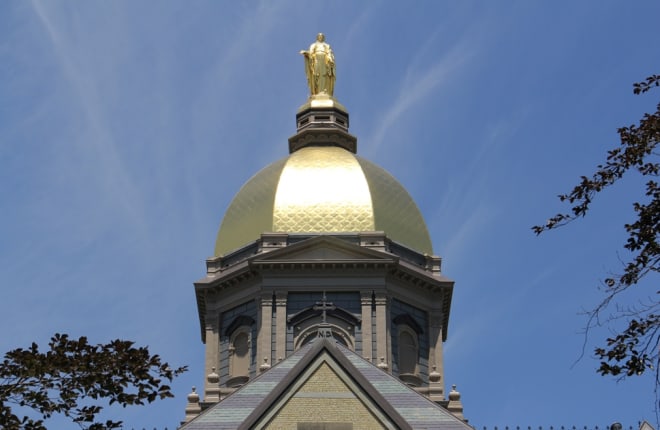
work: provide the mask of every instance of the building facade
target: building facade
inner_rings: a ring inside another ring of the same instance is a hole
[[[194,284],[202,339],[206,346],[204,389],[189,395],[184,429],[235,428],[354,429],[364,428],[466,428],[459,395],[455,390],[445,396],[442,342],[446,341],[454,282],[442,274],[440,257],[435,256],[424,219],[407,190],[386,171],[357,155],[357,138],[349,133],[349,111],[334,98],[334,54],[321,33],[308,51],[303,51],[311,95],[296,115],[297,131],[288,141],[289,155],[262,169],[242,187],[229,206],[218,232],[214,257],[206,261],[207,275]]]

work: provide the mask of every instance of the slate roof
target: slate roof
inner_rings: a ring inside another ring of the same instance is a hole
[[[220,402],[212,406],[190,422],[182,426],[180,430],[217,430],[251,428],[258,420],[300,375],[305,368],[324,350],[339,364],[374,401],[395,425],[402,429],[449,430],[473,430],[470,426],[455,417],[445,409],[419,394],[396,378],[380,369],[355,353],[332,340],[318,339],[306,345],[284,360],[254,379]]]
[[[469,429],[473,428],[457,418],[448,411],[417,392],[393,376],[383,371],[368,361],[337,343],[336,348],[342,352],[356,369],[385,399],[388,403],[413,429],[462,430]]]
[[[181,427],[181,430],[214,430],[237,429],[240,425],[281,381],[286,378],[292,369],[304,356],[311,348],[313,342],[306,345],[284,360],[241,387],[225,399],[203,412],[197,417]]]

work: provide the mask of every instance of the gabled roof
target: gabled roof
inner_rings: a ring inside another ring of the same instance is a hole
[[[467,424],[453,416],[450,412],[419,394],[391,375],[381,370],[355,353],[332,340],[326,338],[313,341],[207,410],[181,428],[186,430],[235,429],[261,429],[278,416],[291,399],[304,397],[301,388],[314,383],[312,376],[322,366],[330,371],[334,378],[350,390],[349,397],[358,401],[383,428],[402,429],[431,429],[464,430],[472,429]],[[357,418],[352,416],[346,416],[341,418],[345,423]]]

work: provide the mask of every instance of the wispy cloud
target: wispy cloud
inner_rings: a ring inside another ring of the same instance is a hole
[[[342,55],[350,61],[354,55],[359,55],[356,51],[357,46],[354,42],[368,26],[369,20],[375,16],[375,12],[382,6],[382,2],[376,1],[372,1],[367,3],[363,3],[364,8],[353,20],[343,36],[342,46],[344,47],[344,51]]]
[[[464,211],[466,216],[462,218],[461,223],[456,218],[452,229],[453,233],[444,243],[443,250],[443,254],[451,255],[453,260],[460,261],[474,248],[476,240],[483,235],[483,231],[491,225],[498,217],[497,209],[490,206],[486,203],[481,203]]]
[[[385,112],[374,136],[370,140],[369,150],[373,152],[381,146],[391,126],[396,123],[402,115],[429,97],[435,94],[445,85],[451,82],[455,83],[451,76],[457,73],[468,64],[470,59],[475,55],[475,51],[465,40],[457,44],[437,61],[429,65],[424,63],[424,59],[429,58],[426,54],[429,50],[429,46],[433,44],[435,38],[431,37],[415,54],[415,59],[406,70],[403,81],[400,86],[397,98],[390,105],[389,109]]]
[[[222,44],[222,50],[211,54],[215,59],[215,64],[205,73],[198,92],[199,102],[204,105],[209,102],[209,95],[212,100],[218,100],[218,93],[236,91],[241,71],[253,67],[263,68],[268,57],[261,54],[269,52],[269,45],[263,42],[268,40],[268,36],[274,29],[286,12],[285,2],[271,2],[261,0],[256,7],[243,10],[244,14],[239,21],[234,23],[238,29],[231,34],[226,44]]]
[[[482,138],[475,139],[471,146],[470,156],[460,168],[462,181],[457,183],[454,176],[448,176],[442,195],[428,220],[442,220],[442,224],[437,228],[445,228],[446,224],[454,227],[450,230],[434,236],[442,238],[442,252],[452,256],[454,260],[459,261],[476,245],[476,241],[490,236],[485,233],[495,225],[502,216],[511,211],[510,191],[499,188],[504,182],[501,176],[509,174],[498,166],[503,163],[498,161],[511,145],[515,145],[514,137],[524,122],[529,113],[529,108],[523,108],[495,121],[491,124],[483,124]]]
[[[138,192],[120,154],[106,114],[107,99],[103,101],[99,93],[98,72],[94,67],[95,61],[103,59],[103,53],[98,51],[98,46],[85,46],[85,34],[79,33],[80,25],[77,20],[78,16],[74,8],[52,7],[48,4],[35,0],[31,4],[36,15],[46,31],[53,48],[54,57],[57,61],[72,90],[70,94],[75,97],[68,102],[78,103],[78,108],[73,111],[82,115],[82,120],[75,121],[83,133],[77,137],[77,151],[81,164],[87,164],[93,173],[94,179],[100,181],[102,189],[97,191],[106,199],[112,200],[112,206],[118,208],[136,224],[145,227],[146,221],[141,196]],[[82,187],[88,187],[89,183],[78,183]],[[122,37],[114,32],[112,37]]]

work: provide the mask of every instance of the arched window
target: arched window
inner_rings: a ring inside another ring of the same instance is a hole
[[[255,324],[255,320],[251,317],[247,315],[239,315],[232,320],[226,327],[224,331],[224,340],[226,347],[227,355],[221,361],[221,365],[225,372],[222,376],[223,380],[227,378],[224,383],[226,387],[232,388],[236,388],[246,383],[249,379],[251,371],[255,372],[255,347],[253,337],[253,332]]]
[[[408,327],[406,326],[399,327],[398,350],[398,356],[399,360],[398,364],[399,374],[401,375],[405,374],[414,375],[418,374],[418,349],[417,334]]]
[[[233,335],[231,341],[230,371],[231,377],[242,376],[248,376],[250,362],[249,349],[250,342],[249,327],[240,327]]]
[[[392,321],[397,327],[396,331],[393,331],[392,337],[396,338],[396,352],[395,362],[399,377],[402,381],[411,386],[421,386],[423,382],[419,375],[420,370],[419,367],[420,351],[419,342],[423,331],[420,325],[411,315],[404,313],[395,317]]]

